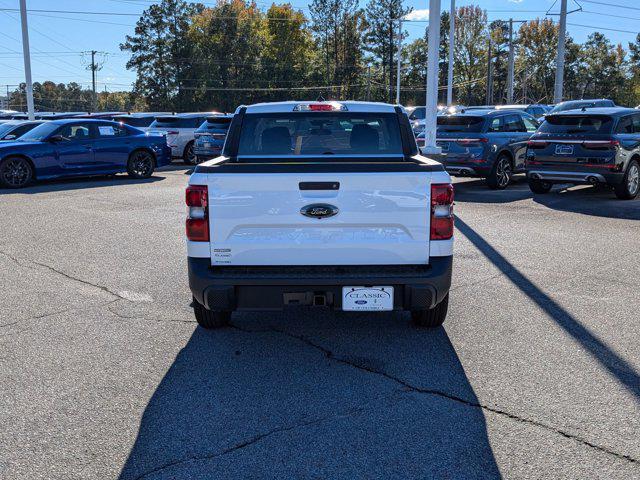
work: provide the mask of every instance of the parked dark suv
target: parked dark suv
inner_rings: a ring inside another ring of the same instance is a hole
[[[485,177],[488,185],[491,189],[503,189],[508,186],[514,174],[524,172],[524,158],[528,140],[540,124],[530,115],[522,111],[510,110],[473,110],[450,115],[442,115],[437,118],[437,145],[442,148],[442,155],[433,157],[445,164],[446,170],[453,176]],[[424,146],[424,133],[417,137],[418,147]]]
[[[196,157],[195,161],[196,165],[212,158],[218,157],[221,153],[233,115],[215,115],[207,118],[195,132],[195,136],[194,153]]]
[[[548,115],[536,134],[529,140],[526,157],[526,170],[531,190],[536,193],[548,193],[554,183],[597,184],[606,184],[614,187],[616,196],[621,199],[633,199],[638,195],[640,188],[640,112],[634,109],[619,107],[612,108],[594,108],[566,111]]]

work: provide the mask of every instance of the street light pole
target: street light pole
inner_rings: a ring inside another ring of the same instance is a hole
[[[402,20],[401,17],[398,21],[398,30],[397,53],[397,67],[396,90],[396,104],[400,104],[400,90],[401,80],[400,82],[401,74],[401,65],[402,43]]]
[[[26,0],[20,0],[20,10],[22,33],[22,38],[23,54],[25,74],[27,110],[29,120],[35,120],[34,111],[33,89],[31,70],[30,53],[27,16]]]
[[[449,19],[450,17],[449,34],[449,58],[448,65],[447,88],[447,106],[452,106],[453,102],[453,69],[454,65],[455,23],[455,0],[451,0],[451,5]]]
[[[563,83],[564,77],[565,55],[566,28],[567,6],[567,0],[561,0],[561,7],[559,27],[558,45],[557,50],[556,69],[554,91],[554,103],[560,103],[563,98]]]
[[[438,91],[438,69],[440,34],[440,24],[441,4],[440,0],[429,0],[428,54],[426,88],[425,134],[425,143],[423,149],[423,153],[428,154],[437,154],[441,153],[441,149],[437,147],[436,142],[437,113]]]
[[[514,88],[514,56],[513,33],[513,19],[509,19],[509,49],[508,68],[507,91],[507,104],[513,104]]]

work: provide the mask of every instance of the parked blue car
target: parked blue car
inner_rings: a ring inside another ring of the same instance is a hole
[[[155,168],[169,164],[171,160],[171,149],[167,146],[165,137],[148,135],[138,129],[112,121],[81,119],[66,119],[47,122],[26,133],[18,140],[0,144],[0,187],[11,188],[21,188],[36,180],[70,176],[115,174],[121,172],[126,172],[134,178],[147,178],[151,176]]]
[[[233,115],[215,115],[207,118],[194,133],[195,138],[194,149],[194,153],[196,157],[195,163],[198,164],[210,159],[220,156]]]
[[[473,110],[469,112],[464,111],[454,114],[437,116],[437,145],[442,148],[442,155],[433,157],[443,163],[447,171],[454,176],[465,176],[485,178],[488,186],[492,189],[503,189],[507,187],[515,173],[524,173],[527,142],[540,125],[532,116],[522,111],[514,110]],[[424,134],[417,138],[418,147],[424,147]]]

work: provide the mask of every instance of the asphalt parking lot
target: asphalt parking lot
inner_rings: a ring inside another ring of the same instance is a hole
[[[4,479],[46,479],[397,478],[401,479],[546,478],[640,478],[640,201],[616,201],[610,192],[584,187],[534,197],[522,180],[505,192],[490,191],[478,180],[457,180],[455,270],[449,315],[444,328],[433,331],[414,329],[406,315],[331,314],[324,311],[234,315],[232,328],[212,332],[197,328],[189,304],[183,231],[185,170],[176,166],[156,173],[149,181],[122,177],[42,183],[18,192],[0,191],[0,419],[0,477]]]

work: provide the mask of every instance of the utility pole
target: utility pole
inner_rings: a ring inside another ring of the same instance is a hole
[[[93,98],[92,111],[95,111],[97,103],[96,82],[96,73],[97,67],[95,61],[95,54],[98,52],[92,49],[91,54],[91,63],[90,67],[92,74],[92,86]]]
[[[492,42],[491,33],[489,33],[488,45],[487,66],[487,79],[486,102],[487,105],[493,105],[493,71],[492,54],[493,56],[492,47]]]
[[[401,65],[402,43],[402,17],[398,21],[398,30],[397,53],[397,67],[396,90],[396,104],[400,105],[400,89],[401,79],[400,81],[401,73]]]
[[[513,33],[513,21],[512,17],[509,21],[509,48],[508,67],[507,90],[507,104],[513,104],[514,86],[514,56]]]
[[[566,29],[567,5],[567,0],[561,0],[561,7],[559,27],[559,32],[557,52],[556,67],[554,94],[554,103],[560,103],[563,98],[563,85],[564,77],[565,55]]]
[[[440,154],[441,150],[436,144],[437,111],[438,93],[438,69],[440,34],[440,26],[441,4],[440,0],[429,0],[428,53],[426,84],[425,139],[425,144],[423,148],[423,153],[428,154]]]
[[[368,65],[367,74],[367,81],[366,100],[369,101],[370,101],[370,97],[371,77],[371,65]]]
[[[26,0],[20,0],[20,9],[22,32],[22,40],[26,87],[26,96],[28,116],[30,120],[35,120],[34,111],[33,86],[32,81],[30,55],[29,38],[28,30]]]
[[[455,32],[455,0],[451,0],[451,5],[449,19],[450,17],[449,34],[449,54],[448,65],[447,88],[447,106],[452,106],[453,102],[453,78],[454,56]]]

